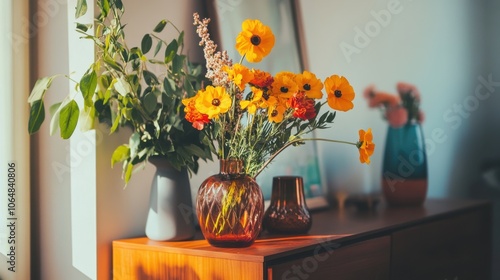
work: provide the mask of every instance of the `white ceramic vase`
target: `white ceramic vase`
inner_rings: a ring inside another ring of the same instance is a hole
[[[194,210],[192,205],[190,185],[187,170],[183,169],[179,171],[172,167],[167,160],[161,157],[151,157],[148,161],[156,167],[156,171],[151,185],[150,202],[145,231],[147,237],[152,240],[159,241],[177,241],[190,239],[194,236],[195,230]]]

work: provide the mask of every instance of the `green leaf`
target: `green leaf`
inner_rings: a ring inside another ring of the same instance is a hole
[[[116,8],[122,11],[123,11],[123,5],[121,0],[114,0],[114,4]]]
[[[143,103],[146,110],[150,115],[156,109],[157,105],[157,99],[156,95],[152,92],[148,92],[144,97]]]
[[[189,96],[194,96],[194,89],[191,83],[186,79],[184,81],[184,89],[186,92],[188,97]]]
[[[80,122],[80,130],[83,132],[88,131],[94,128],[96,110],[94,106],[89,106],[91,107],[84,106],[84,110],[81,111]]]
[[[37,80],[28,98],[28,101],[32,106],[35,101],[41,100],[44,96],[49,87],[50,87],[53,80],[56,76],[51,76],[49,77],[44,77]]]
[[[132,163],[128,163],[126,166],[126,169],[124,171],[124,179],[125,183],[128,183],[130,180],[132,173],[133,169],[133,165]]]
[[[118,146],[115,150],[112,155],[111,162],[111,167],[113,167],[116,162],[121,162],[126,160],[130,155],[130,149],[127,145],[123,144],[123,145]]]
[[[61,109],[59,122],[60,134],[63,139],[67,139],[70,138],[74,131],[78,122],[79,114],[79,109],[78,105],[74,99],[66,105]]]
[[[92,26],[92,24],[87,24],[77,23],[76,26],[77,30],[79,30],[83,32],[87,32]]]
[[[332,114],[331,112],[327,119],[328,124],[329,123],[333,122],[334,118],[335,120],[336,115],[336,111],[335,110]]]
[[[174,57],[178,50],[178,44],[176,40],[174,39],[168,45],[165,52],[165,60],[164,58],[165,63],[169,63]]]
[[[112,127],[110,129],[110,134],[114,133],[118,127],[121,119],[121,114],[117,114],[119,115],[116,115],[113,121]]]
[[[61,106],[62,102],[57,102],[59,103],[56,103],[50,106],[49,111],[52,116],[56,113],[60,106]]]
[[[110,8],[109,1],[107,0],[101,0],[101,9],[103,13],[103,16],[106,18],[109,13]]]
[[[140,134],[137,132],[135,132],[130,136],[129,141],[130,153],[130,157],[133,158],[137,155],[138,148],[140,143]]]
[[[172,65],[172,72],[175,74],[180,73],[183,67],[184,61],[184,59],[187,57],[183,55],[179,55],[175,54],[173,58]]]
[[[30,114],[28,126],[28,131],[31,135],[32,134],[38,131],[45,118],[45,113],[43,100],[36,100],[32,105],[30,109]]]
[[[189,153],[198,157],[203,158],[207,157],[207,155],[205,151],[201,148],[193,144],[189,145],[184,147]]]
[[[167,21],[165,20],[161,20],[156,26],[153,31],[158,33],[162,31],[166,25],[167,23]]]
[[[120,71],[118,72],[123,72],[123,67],[112,59],[109,55],[105,55],[107,56],[104,56],[104,62],[109,66],[115,70]]]
[[[154,85],[158,84],[159,82],[155,74],[149,71],[145,70],[144,69],[143,74],[146,84],[151,86]]]
[[[156,56],[160,50],[163,44],[163,41],[158,41],[158,42],[155,49],[154,56]]]
[[[177,40],[180,46],[183,46],[184,35],[184,31],[181,31]]]
[[[97,84],[97,75],[96,73],[93,69],[90,73],[86,73],[82,78],[80,81],[80,89],[82,93],[83,99],[84,97],[85,106],[89,106],[88,107],[92,106],[93,100],[93,96],[95,92]]]
[[[168,95],[172,95],[174,94],[176,90],[176,86],[175,81],[171,80],[172,79],[165,78],[163,84],[164,89],[165,91]]]
[[[149,34],[145,34],[143,38],[142,39],[141,43],[141,47],[143,54],[146,54],[151,49],[152,45],[152,38]]]
[[[87,4],[86,0],[78,0],[75,13],[75,18],[78,18],[86,14],[87,10]]]

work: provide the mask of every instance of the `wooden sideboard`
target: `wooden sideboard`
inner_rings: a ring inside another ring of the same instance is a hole
[[[195,240],[178,242],[159,242],[150,240],[144,237],[113,241],[113,279],[208,279],[212,280],[235,279],[266,280],[340,279],[455,280],[475,279],[480,280],[490,279],[491,271],[492,238],[491,233],[492,216],[491,204],[485,201],[445,200],[428,199],[422,207],[410,208],[388,208],[383,205],[378,206],[376,210],[363,212],[353,208],[324,210],[313,214],[313,226],[308,234],[300,236],[286,236],[270,235],[264,232],[254,244],[247,248],[218,248],[210,246],[199,234]]]

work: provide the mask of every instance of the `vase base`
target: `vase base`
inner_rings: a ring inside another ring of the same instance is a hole
[[[424,202],[426,198],[428,183],[427,179],[407,179],[400,181],[396,182],[392,182],[392,184],[388,184],[384,181],[382,184],[383,191],[385,200],[388,206],[395,207],[416,207],[421,206]]]
[[[255,239],[245,240],[231,238],[231,236],[226,236],[228,237],[215,239],[210,239],[206,238],[209,243],[209,244],[215,247],[230,248],[242,248],[251,246],[254,243]]]

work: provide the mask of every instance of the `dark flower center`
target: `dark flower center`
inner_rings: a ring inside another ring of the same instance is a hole
[[[220,100],[218,99],[213,99],[212,101],[212,105],[217,106],[221,105],[220,104]]]
[[[303,89],[307,91],[311,89],[311,86],[308,84],[304,84]]]
[[[267,101],[269,99],[270,95],[266,92],[264,93],[263,93],[262,97]]]
[[[277,110],[273,110],[271,113],[272,118],[273,117],[276,117],[278,115],[278,111]]]
[[[261,38],[259,36],[255,35],[253,35],[250,40],[253,45],[258,46],[261,42]]]
[[[335,92],[334,93],[337,98],[340,98],[342,96],[342,92],[339,90],[335,90]]]
[[[282,93],[287,93],[288,92],[288,88],[286,87],[281,87],[280,90]]]

